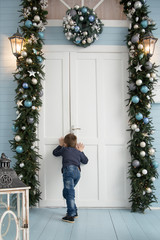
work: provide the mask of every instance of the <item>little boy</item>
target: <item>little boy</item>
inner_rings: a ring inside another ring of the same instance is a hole
[[[78,217],[77,208],[75,202],[75,190],[74,188],[78,182],[80,178],[80,163],[86,164],[88,163],[88,159],[83,152],[84,146],[82,143],[77,144],[77,137],[73,134],[67,134],[64,138],[60,138],[59,141],[59,146],[53,150],[53,155],[57,157],[62,155],[62,163],[63,183],[64,183],[63,196],[66,200],[67,208],[67,214],[66,216],[62,218],[62,220],[68,222],[73,223],[75,217]]]

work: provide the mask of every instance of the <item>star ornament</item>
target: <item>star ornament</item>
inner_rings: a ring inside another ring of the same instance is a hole
[[[31,71],[28,71],[29,75],[30,76],[34,76],[35,78],[36,71],[35,73],[32,69]]]
[[[23,100],[18,100],[17,103],[18,108],[21,106],[23,106],[23,102],[22,104]]]
[[[141,71],[142,71],[141,67],[142,69],[142,64],[141,66],[138,62],[138,65],[135,67],[136,71],[136,72]]]

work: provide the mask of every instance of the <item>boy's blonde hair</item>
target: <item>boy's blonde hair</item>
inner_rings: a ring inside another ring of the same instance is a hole
[[[71,134],[67,134],[64,138],[64,143],[68,146],[66,147],[71,147],[76,148],[77,142],[77,138],[74,134],[70,133]]]

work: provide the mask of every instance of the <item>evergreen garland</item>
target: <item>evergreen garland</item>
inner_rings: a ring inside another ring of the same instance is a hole
[[[142,40],[145,35],[151,33],[155,28],[155,24],[152,19],[149,18],[148,13],[149,15],[148,7],[145,1],[146,0],[136,1],[123,0],[119,3],[124,5],[124,12],[130,20],[130,25],[128,30],[128,34],[126,39],[129,50],[129,66],[128,68],[129,72],[128,91],[129,97],[128,101],[129,111],[128,109],[130,132],[131,139],[128,144],[131,156],[131,161],[129,165],[129,177],[131,181],[131,190],[130,201],[132,205],[132,211],[137,211],[144,212],[152,203],[157,201],[156,197],[154,193],[155,189],[153,182],[158,176],[157,170],[158,164],[154,159],[155,150],[152,145],[154,139],[152,135],[154,129],[152,124],[152,120],[150,116],[151,109],[151,105],[153,102],[153,90],[154,86],[157,81],[156,76],[156,65],[151,63],[149,57],[145,53],[142,43]]]
[[[39,118],[39,111],[41,107],[42,103],[40,98],[43,94],[41,81],[44,77],[43,66],[43,61],[44,59],[42,50],[44,33],[43,32],[45,28],[47,11],[44,10],[47,6],[47,0],[22,0],[21,5],[21,18],[20,22],[21,24],[20,28],[23,34],[24,40],[24,46],[21,55],[18,59],[17,64],[17,71],[13,74],[14,78],[17,83],[16,94],[15,101],[17,105],[17,119],[14,121],[13,130],[15,134],[14,140],[10,141],[12,150],[15,152],[15,156],[16,162],[14,168],[16,172],[19,177],[26,185],[31,187],[30,193],[30,206],[35,206],[39,200],[41,194],[39,188],[38,172],[39,168],[39,158],[41,157],[38,152],[38,147],[35,145],[38,140],[36,136],[37,135],[36,131]]]

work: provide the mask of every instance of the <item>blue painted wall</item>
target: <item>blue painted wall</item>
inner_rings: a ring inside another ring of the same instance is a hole
[[[21,0],[0,0],[0,153],[5,152],[12,160],[14,163],[13,154],[10,149],[10,145],[7,141],[13,138],[13,134],[11,128],[12,122],[16,117],[14,106],[14,100],[16,84],[13,80],[12,74],[15,70],[16,66],[16,58],[12,55],[9,41],[7,36],[11,36],[16,30],[18,25],[19,17],[19,13],[16,11],[20,9],[19,5]],[[127,33],[127,28],[104,28],[103,33],[95,44],[98,45],[125,45],[124,38]],[[155,137],[154,146],[156,149],[156,159],[160,164],[160,104],[154,104],[152,107],[152,111],[153,123],[156,130],[154,136]],[[65,39],[61,27],[47,27],[45,35],[46,40],[46,44],[63,44],[67,45],[72,44]],[[157,29],[153,34],[160,39],[160,0],[148,0],[147,2],[150,7],[150,17],[154,19],[157,24]],[[156,190],[156,195],[159,196],[159,203],[153,206],[160,206],[160,179],[155,182]],[[154,57],[156,61],[160,65],[159,49],[157,46]],[[159,168],[159,174],[160,172],[160,166]]]

